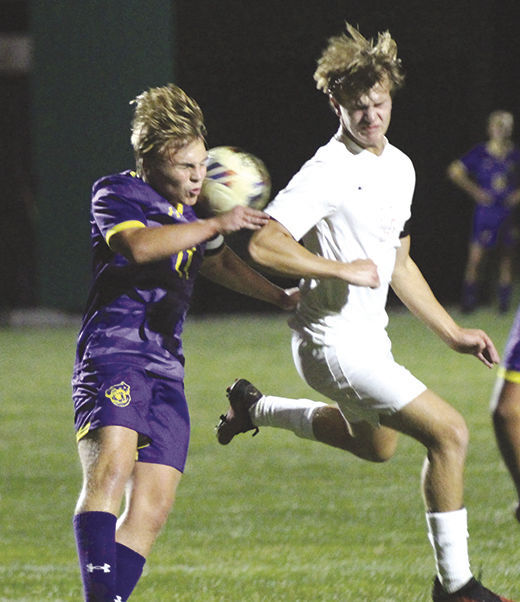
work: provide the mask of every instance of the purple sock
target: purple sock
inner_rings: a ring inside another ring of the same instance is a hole
[[[80,568],[86,602],[113,602],[115,596],[116,570],[116,545],[115,540],[116,518],[113,514],[104,512],[84,512],[74,516],[73,522]]]
[[[477,298],[478,291],[477,290],[477,283],[472,283],[464,282],[462,292],[462,312],[469,312],[473,311],[476,307],[478,299]]]
[[[498,293],[499,301],[499,312],[503,313],[507,312],[509,309],[512,291],[512,285],[500,285]]]
[[[124,602],[129,598],[137,583],[142,573],[146,559],[142,556],[130,548],[120,543],[116,543],[117,566],[116,587],[116,592]]]

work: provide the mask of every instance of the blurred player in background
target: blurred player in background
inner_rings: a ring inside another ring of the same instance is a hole
[[[206,171],[207,156],[203,116],[198,104],[173,84],[148,90],[136,97],[131,139],[136,158],[136,169],[104,177],[93,185],[91,220],[94,277],[79,336],[73,380],[73,395],[79,455],[83,470],[83,485],[75,510],[74,527],[85,597],[87,601],[127,601],[140,576],[147,556],[170,511],[186,459],[189,437],[189,417],[183,385],[184,361],[181,334],[197,272],[232,289],[291,310],[294,305],[293,297],[248,267],[224,243],[223,235],[244,228],[255,229],[263,225],[269,217],[258,211],[242,206],[213,218],[197,219],[194,210]],[[126,505],[120,517],[120,506],[126,492]]]
[[[499,449],[511,476],[516,490],[518,499],[515,510],[516,519],[520,522],[520,306],[516,314],[507,342],[502,363],[499,368],[491,401],[491,407],[494,429]]]
[[[299,171],[266,209],[273,219],[253,235],[249,248],[255,261],[282,274],[301,278],[301,301],[290,323],[293,330],[293,355],[298,372],[310,386],[337,403],[338,407],[304,399],[296,400],[261,394],[250,382],[240,378],[228,390],[230,407],[216,429],[220,444],[228,444],[237,433],[265,426],[289,429],[301,437],[345,449],[366,460],[382,463],[395,453],[399,432],[414,438],[427,449],[422,484],[429,538],[435,551],[437,574],[434,581],[433,599],[438,602],[504,601],[471,576],[467,543],[467,517],[463,499],[463,473],[468,441],[467,424],[458,412],[393,359],[386,329],[388,318],[385,309],[389,284],[406,306],[455,351],[473,354],[490,368],[500,358],[485,332],[458,326],[438,302],[409,254],[410,236],[407,228],[416,176],[410,159],[384,137],[390,124],[393,94],[404,80],[396,45],[388,32],[379,33],[376,44],[347,24],[348,34],[331,38],[314,75],[318,87],[326,94],[339,120],[339,131]]]
[[[477,145],[459,159],[450,164],[447,171],[449,179],[469,195],[475,203],[472,229],[464,277],[461,303],[463,312],[473,311],[479,302],[479,290],[483,261],[492,249],[497,248],[499,253],[498,296],[499,311],[504,314],[509,308],[512,290],[512,263],[519,235],[518,225],[515,220],[514,207],[520,202],[520,150],[512,143],[513,117],[511,113],[499,110],[491,113],[488,119],[488,140]]]

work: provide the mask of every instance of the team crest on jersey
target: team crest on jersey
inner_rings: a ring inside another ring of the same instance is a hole
[[[130,386],[123,381],[121,383],[114,385],[110,387],[105,391],[105,395],[112,403],[118,407],[124,407],[128,406],[131,400],[130,390]]]

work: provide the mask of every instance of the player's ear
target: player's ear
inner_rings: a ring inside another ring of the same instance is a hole
[[[329,102],[332,109],[336,114],[339,117],[341,114],[339,102],[331,95],[329,93]]]

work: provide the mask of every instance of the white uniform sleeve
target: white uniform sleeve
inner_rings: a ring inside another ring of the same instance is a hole
[[[285,227],[295,239],[299,240],[321,220],[333,213],[337,207],[337,198],[332,192],[335,186],[330,186],[330,170],[327,170],[324,164],[320,162],[314,162],[305,164],[293,177],[285,189],[281,190],[264,211]]]

